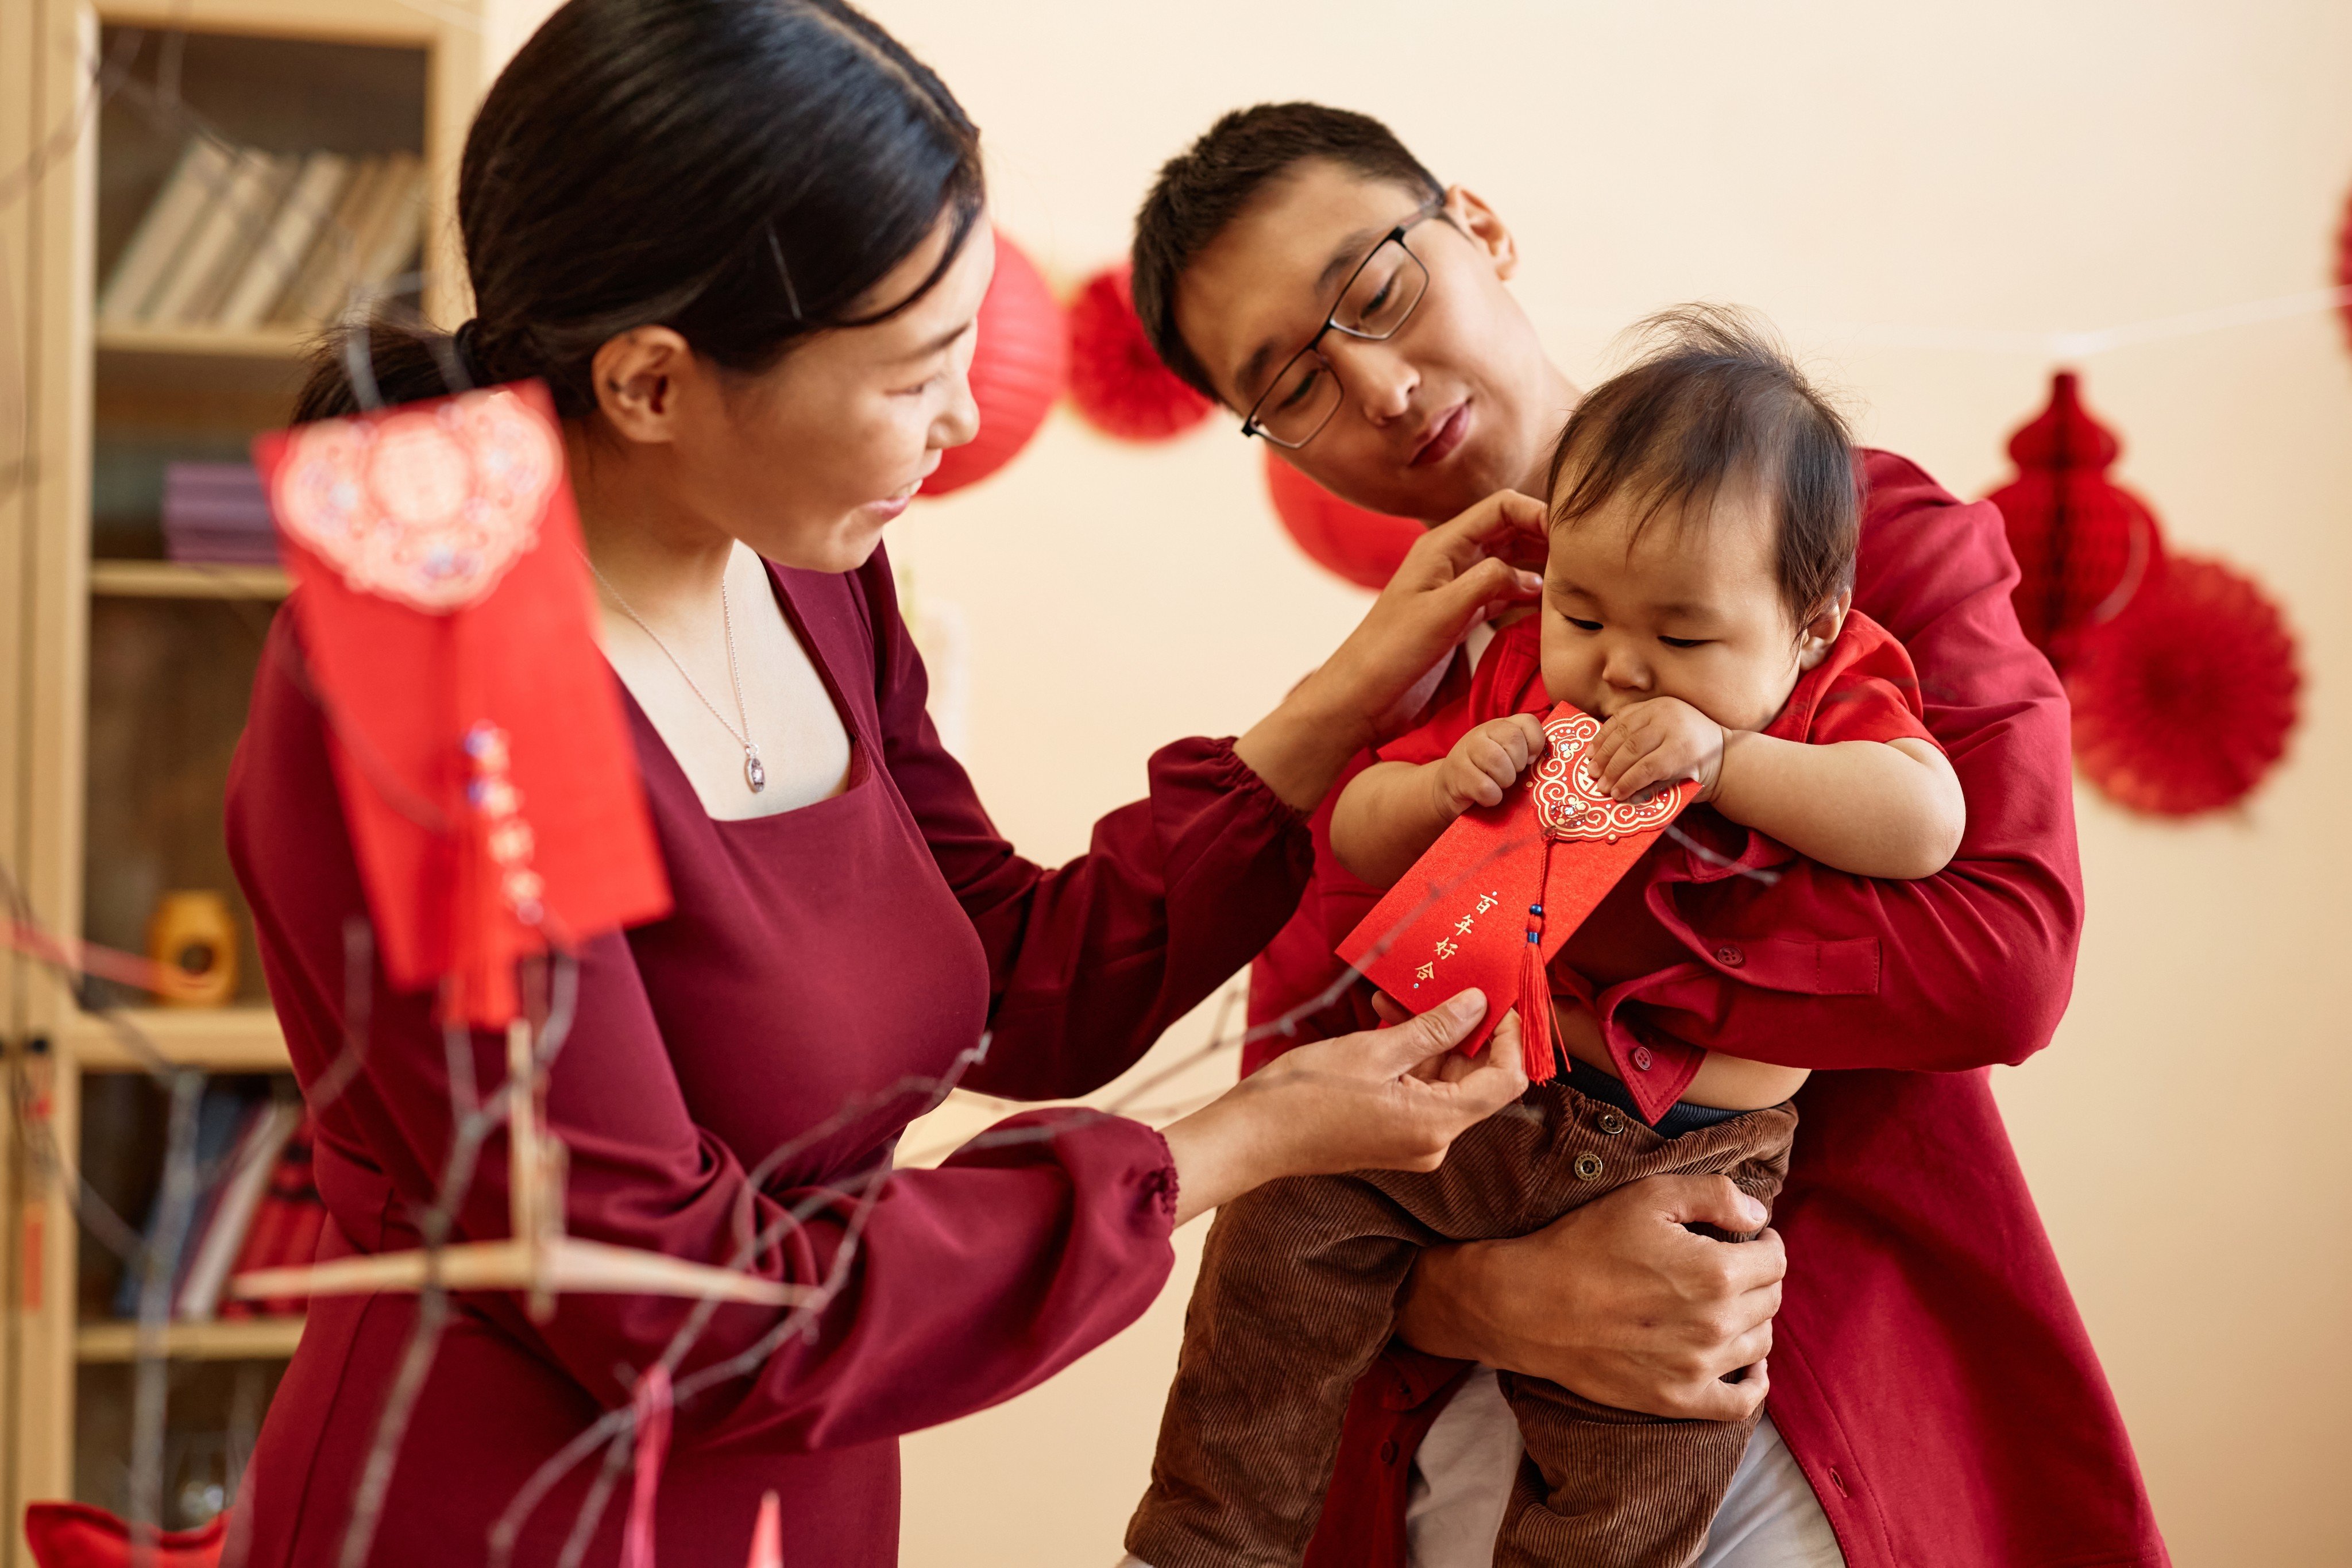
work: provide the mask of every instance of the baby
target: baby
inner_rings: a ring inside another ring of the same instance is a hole
[[[1551,467],[1549,559],[1540,608],[1498,628],[1463,698],[1382,752],[1336,803],[1331,845],[1348,868],[1381,887],[1394,883],[1465,810],[1497,805],[1546,745],[1538,717],[1561,699],[1605,721],[1592,754],[1602,785],[1622,800],[1688,779],[1700,786],[1684,832],[1660,839],[1562,948],[1549,973],[1565,1072],[1458,1139],[1440,1170],[1279,1181],[1224,1207],[1210,1233],[1148,1493],[1129,1529],[1128,1550],[1152,1568],[1296,1564],[1314,1531],[1352,1385],[1391,1333],[1400,1290],[1421,1247],[1528,1233],[1623,1184],[1656,1173],[1722,1173],[1769,1206],[1782,1181],[1797,1116],[1788,1102],[1807,1072],[1675,1042],[1622,1002],[1639,978],[1695,963],[1672,909],[1673,884],[1797,854],[1865,878],[1924,879],[1949,863],[1965,825],[1958,781],[1923,722],[1914,674],[1899,643],[1849,607],[1859,508],[1843,423],[1784,358],[1735,313],[1691,309],[1658,320],[1654,352],[1584,399],[1559,438]],[[1495,1563],[1682,1568],[1697,1555],[1755,1424],[1664,1420],[1594,1404],[1557,1384],[1501,1373],[1528,1447],[1496,1544]],[[1773,932],[1758,930],[1706,954],[1721,985],[1764,982]],[[1746,828],[1747,852],[1712,856],[1697,840],[1737,841]]]

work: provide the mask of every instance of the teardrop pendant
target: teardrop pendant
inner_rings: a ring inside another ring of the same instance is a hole
[[[747,783],[751,791],[755,794],[764,791],[766,781],[764,767],[756,748],[747,746],[744,771]]]

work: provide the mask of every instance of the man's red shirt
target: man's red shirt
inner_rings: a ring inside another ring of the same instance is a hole
[[[1823,1506],[1851,1568],[1923,1564],[2016,1568],[2168,1564],[2121,1420],[2017,1165],[1988,1084],[1990,1065],[2018,1062],[2048,1043],[2070,994],[2083,903],[2072,809],[2067,706],[2053,671],[2021,634],[2009,597],[2019,574],[1995,508],[1958,502],[1905,458],[1872,451],[1861,462],[1865,501],[1853,604],[1902,640],[1917,668],[1925,719],[1962,781],[1969,816],[1960,852],[1942,874],[1915,882],[1872,881],[1790,858],[1769,883],[1749,876],[1778,846],[1698,812],[1654,913],[1684,952],[1685,976],[1644,991],[1637,1026],[1739,1056],[1816,1070],[1798,1097],[1802,1130],[1775,1216],[1791,1259],[1773,1348],[1770,1413]],[[1310,1566],[1404,1568],[1406,1483],[1413,1450],[1458,1382],[1459,1366],[1394,1345],[1359,1384]],[[1294,1044],[1376,1026],[1363,987],[1345,988],[1332,949],[1380,898],[1330,858],[1328,803],[1315,822],[1317,876],[1292,921],[1252,968],[1248,1071]],[[1469,684],[1458,663],[1438,701],[1459,698]]]

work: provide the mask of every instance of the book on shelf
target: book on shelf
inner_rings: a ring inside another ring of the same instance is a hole
[[[325,223],[331,218],[351,170],[351,161],[337,153],[316,151],[304,159],[279,209],[215,313],[215,324],[228,331],[245,331],[258,325],[281,295]]]
[[[238,151],[225,187],[190,235],[166,278],[142,314],[145,324],[167,327],[205,325],[225,288],[225,279],[241,262],[273,214],[290,167],[269,153],[248,148]]]
[[[299,1124],[302,1114],[299,1103],[274,1099],[258,1115],[248,1119],[247,1129],[228,1163],[209,1225],[196,1244],[186,1279],[180,1286],[173,1315],[184,1321],[206,1321],[216,1316],[225,1286],[283,1149]]]
[[[101,291],[96,311],[100,323],[117,325],[135,324],[184,249],[190,234],[229,180],[232,151],[213,139],[192,137],[156,199],[150,205]]]
[[[219,565],[271,565],[278,560],[268,505],[258,471],[252,464],[175,461],[165,464],[161,521],[167,558],[176,563]]]
[[[198,1106],[193,1154],[195,1184],[184,1232],[166,1263],[170,1277],[170,1317],[175,1321],[204,1321],[221,1316],[226,1282],[252,1248],[255,1230],[270,1207],[303,1121],[302,1107],[295,1100],[217,1082],[206,1088]],[[137,1318],[145,1282],[142,1262],[126,1264],[112,1306],[118,1318]],[[165,1198],[160,1183],[142,1234],[150,1247],[160,1246]],[[309,1185],[309,1151],[306,1138],[300,1152],[300,1184]]]
[[[306,1114],[281,1148],[230,1274],[311,1263],[327,1221],[327,1212],[314,1180],[312,1140],[315,1131]],[[288,1315],[302,1311],[306,1304],[301,1299],[271,1299],[259,1301],[234,1299],[221,1302],[218,1315],[225,1320]]]
[[[355,236],[391,167],[388,159],[364,159],[352,166],[336,207],[268,319],[278,326],[320,323],[333,319],[341,310],[346,279],[357,270]]]
[[[97,315],[101,325],[215,329],[230,333],[263,326],[319,326],[339,316],[351,300],[374,290],[400,273],[418,249],[423,236],[425,181],[422,159],[405,151],[357,158],[335,153],[276,153],[200,136],[191,141],[136,227],[100,293]]]

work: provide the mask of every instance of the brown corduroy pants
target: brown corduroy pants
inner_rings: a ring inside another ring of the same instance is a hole
[[[1392,1334],[1400,1291],[1420,1247],[1526,1234],[1626,1183],[1659,1173],[1721,1173],[1769,1205],[1784,1179],[1797,1114],[1784,1104],[1667,1139],[1624,1113],[1558,1082],[1535,1087],[1517,1103],[1463,1134],[1435,1173],[1378,1172],[1274,1182],[1222,1208],[1213,1227],[1188,1313],[1180,1366],[1168,1399],[1150,1489],[1129,1525],[1126,1549],[1153,1568],[1286,1568],[1298,1563],[1317,1525],[1351,1388]],[[1506,1372],[1499,1375],[1528,1447],[1496,1542],[1495,1563],[1511,1568],[1683,1568],[1697,1555],[1756,1424],[1670,1420],[1600,1405],[1554,1384]]]

